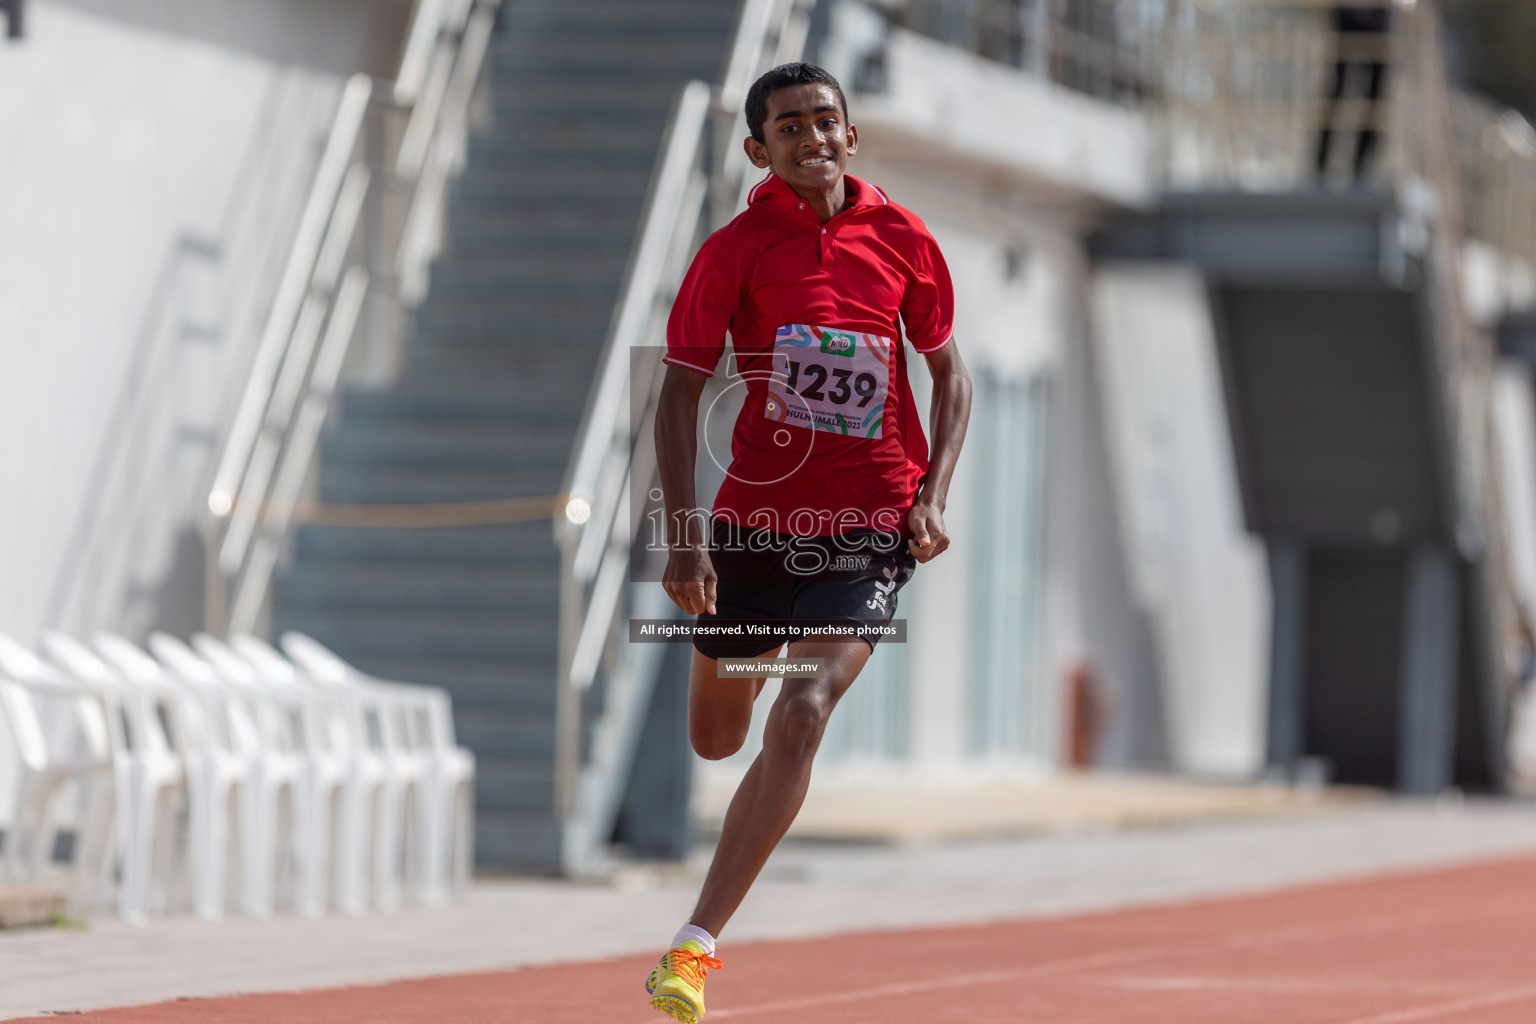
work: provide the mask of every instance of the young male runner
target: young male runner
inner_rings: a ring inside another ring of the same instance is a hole
[[[858,140],[841,87],[825,70],[800,62],[774,68],[753,84],[746,101],[747,153],[755,166],[772,171],[750,194],[747,210],[705,242],[689,269],[671,314],[655,436],[670,530],[664,587],[673,601],[701,622],[767,619],[887,624],[895,612],[897,592],[916,567],[949,547],[942,511],[970,409],[970,381],[952,338],[953,296],[945,261],[923,223],[876,188],[844,173]],[[824,675],[786,679],[766,721],[762,748],[729,805],[719,843],[694,912],[646,982],[652,1004],[681,1022],[703,1017],[705,970],[719,967],[714,942],[801,807],[827,718],[869,658],[875,640],[800,639],[788,644],[792,659],[824,659]],[[689,731],[693,748],[707,759],[725,758],[742,746],[764,677],[718,679],[717,658],[772,656],[782,647],[779,639],[716,640],[696,638],[690,676]],[[746,395],[732,438],[732,461],[707,526],[692,513],[699,395],[722,355],[729,331]],[[934,383],[930,420],[936,438],[931,458],[907,380],[902,336],[927,362]]]

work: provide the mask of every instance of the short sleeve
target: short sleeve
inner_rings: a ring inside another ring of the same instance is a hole
[[[913,274],[902,301],[900,311],[907,338],[917,352],[924,354],[936,352],[949,342],[953,333],[954,301],[953,288],[947,265],[936,242],[924,227],[919,226],[914,242],[916,250],[912,262]]]
[[[711,377],[724,351],[725,337],[731,326],[740,296],[739,276],[717,233],[706,241],[694,258],[672,305],[667,328],[667,353],[663,361],[697,371]]]

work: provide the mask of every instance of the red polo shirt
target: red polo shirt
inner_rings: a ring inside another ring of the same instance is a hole
[[[714,513],[746,526],[805,536],[838,534],[862,527],[908,533],[907,517],[928,464],[927,444],[909,386],[902,338],[922,355],[940,350],[951,339],[954,302],[948,270],[937,245],[919,218],[890,201],[878,188],[845,175],[847,207],[824,224],[788,185],[772,174],[752,190],[746,210],[706,240],[689,269],[670,313],[665,361],[712,377],[730,332],[740,378],[728,386],[746,388],[745,403],[734,425],[727,476],[715,500]]]

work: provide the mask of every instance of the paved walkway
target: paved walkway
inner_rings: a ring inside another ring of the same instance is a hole
[[[1030,938],[1009,939],[1013,965],[1038,962],[1060,937],[1046,926],[1070,915],[1181,903],[1195,898],[1260,892],[1313,882],[1536,854],[1536,806],[1519,803],[1397,803],[1348,807],[1308,817],[908,847],[797,842],[779,850],[721,945],[736,977],[752,976],[756,953],[743,958],[753,940],[1000,922]],[[537,880],[481,881],[463,903],[446,911],[266,922],[170,920],[136,930],[105,919],[84,930],[0,933],[0,1018],[238,992],[278,992],[634,955],[612,984],[629,1000],[634,965],[649,962],[688,910],[708,855],[705,851],[675,869],[634,868],[618,872],[608,885],[583,885]],[[149,1010],[103,1017],[102,1021],[221,1020],[515,1021],[547,1018],[504,1009],[544,997],[507,989],[506,978],[596,978],[586,968],[453,981],[453,991],[484,991],[480,1010],[447,1016],[410,1015],[408,1006],[430,1007],[446,981],[386,990],[391,1011],[324,1015],[332,996],[311,995],[220,1005],[218,1016],[170,1016]],[[1164,995],[1209,969],[1209,991],[1226,986],[1261,1005],[1265,999],[1225,961],[1182,973],[1159,965],[1144,988]],[[1488,895],[1488,932],[1535,982],[1530,953],[1536,936],[1506,930]],[[1421,901],[1412,885],[1388,897],[1361,897],[1387,907],[1457,906],[1460,895]],[[1536,863],[1492,869],[1490,892],[1517,880],[1536,893]],[[747,981],[715,1020],[740,1014],[769,996]],[[1308,968],[1263,984],[1315,989],[1334,984]],[[918,935],[890,956],[902,958],[950,941]],[[1190,942],[1212,942],[1229,925],[1196,923]],[[879,973],[877,956],[861,986],[878,988],[904,972]],[[993,941],[985,930],[958,941],[959,949],[985,951]],[[1144,926],[1153,933],[1178,917],[1171,909]],[[266,1017],[243,1017],[234,1006],[262,1006]],[[1456,978],[1426,979],[1425,985],[1455,986]],[[1502,975],[1477,997],[1505,989]],[[1004,970],[983,956],[976,971]],[[877,1019],[851,1007],[845,1020]],[[1044,1016],[1042,1020],[1126,1019]],[[1422,995],[1455,998],[1448,988]],[[591,1015],[570,1020],[630,1019]]]
[[[1379,791],[1354,787],[1307,788],[1270,785],[1211,783],[1159,775],[1124,775],[1105,773],[1062,773],[1038,780],[1016,779],[973,780],[964,784],[946,784],[887,777],[815,784],[790,829],[789,837],[892,843],[934,843],[1087,830],[1162,827],[1228,819],[1305,816],[1383,799]],[[707,762],[696,780],[691,811],[703,830],[717,832],[743,772]]]

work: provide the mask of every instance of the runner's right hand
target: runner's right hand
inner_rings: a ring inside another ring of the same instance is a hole
[[[701,548],[682,547],[670,549],[662,583],[668,596],[684,612],[695,615],[705,612],[715,615],[717,576],[707,551]]]

